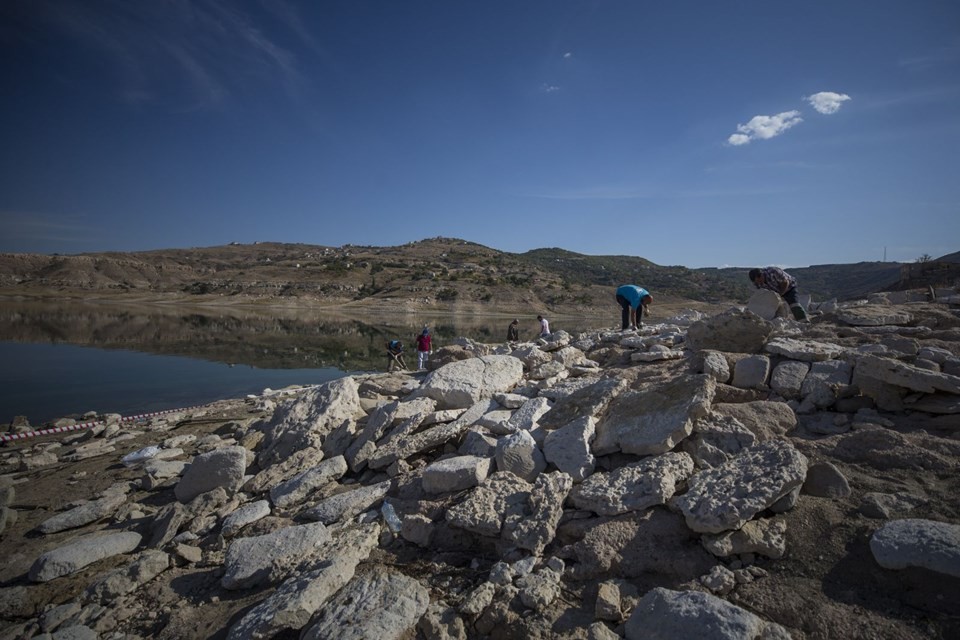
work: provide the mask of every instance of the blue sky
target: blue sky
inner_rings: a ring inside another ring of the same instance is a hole
[[[394,245],[435,236],[458,237],[512,253],[550,246],[593,255],[638,255],[663,265],[709,266],[808,265],[938,256],[960,250],[960,3],[950,0],[740,1],[550,0],[418,1],[5,0],[0,6],[0,251],[54,253],[194,247],[253,241]]]

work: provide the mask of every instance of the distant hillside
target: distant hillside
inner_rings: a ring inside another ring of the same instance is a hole
[[[72,255],[0,254],[0,291],[3,295],[110,297],[142,301],[241,302],[247,304],[380,307],[384,309],[506,312],[542,310],[557,313],[610,312],[613,287],[623,283],[637,283],[651,291],[658,302],[700,302],[705,304],[746,301],[753,289],[746,277],[747,268],[700,269],[657,265],[639,256],[590,256],[552,247],[514,255],[457,238],[433,238],[398,246],[385,247],[346,245],[338,247],[302,244],[261,243],[124,253],[112,252]],[[901,263],[859,263],[814,266],[789,270],[799,279],[801,291],[820,299],[860,297],[875,291],[895,288],[900,280]]]
[[[945,262],[960,263],[960,251],[941,256],[941,257],[936,259],[936,261],[941,262]]]

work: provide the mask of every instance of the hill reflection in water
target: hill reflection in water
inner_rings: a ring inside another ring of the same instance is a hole
[[[33,422],[88,409],[123,413],[176,408],[186,402],[199,403],[292,384],[321,382],[354,372],[384,370],[384,342],[396,337],[413,350],[414,337],[427,324],[438,348],[461,336],[488,343],[503,341],[510,318],[451,315],[439,316],[412,314],[350,316],[299,309],[257,310],[233,308],[193,308],[181,305],[141,305],[85,303],[0,302],[0,340],[7,366],[0,392],[0,424],[19,414],[27,415]],[[555,321],[555,327],[574,333],[604,326],[602,318]],[[521,339],[531,339],[536,333],[535,313],[520,318]],[[183,357],[176,360],[139,357],[128,352]],[[75,345],[94,349],[52,349],[50,345]]]

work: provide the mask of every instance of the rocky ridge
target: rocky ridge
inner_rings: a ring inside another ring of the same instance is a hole
[[[18,444],[0,454],[0,532],[10,553],[0,573],[0,638],[271,638],[814,638],[947,638],[960,634],[960,479],[960,314],[947,302],[927,303],[922,292],[819,307],[812,324],[785,319],[779,298],[759,290],[748,304],[711,317],[693,311],[636,331],[603,331],[573,336],[560,331],[536,342],[493,345],[462,340],[435,353],[429,371],[348,377],[321,386],[270,393],[130,426],[108,417],[99,427],[65,437]]]

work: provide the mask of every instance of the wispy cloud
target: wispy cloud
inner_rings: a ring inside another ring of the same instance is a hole
[[[557,92],[561,90],[560,86],[544,83],[541,87],[541,91],[545,93],[552,93]]]
[[[756,115],[747,123],[737,125],[737,133],[730,135],[727,141],[730,145],[737,146],[745,145],[754,140],[759,139],[763,140],[772,138],[780,135],[803,121],[799,111],[793,110],[770,116],[766,115]]]
[[[921,71],[946,64],[954,63],[960,59],[960,38],[957,41],[928,53],[903,58],[898,61],[898,66],[905,69]]]
[[[839,110],[845,101],[851,100],[850,95],[832,92],[819,92],[809,96],[805,96],[804,100],[808,102],[816,111],[822,114],[834,114]]]
[[[95,3],[78,0],[55,2],[36,0],[28,17],[32,27],[43,25],[85,49],[100,53],[106,69],[118,78],[117,96],[128,103],[164,102],[175,108],[208,109],[223,107],[272,84],[279,85],[282,93],[298,103],[310,86],[294,52],[281,44],[282,38],[316,51],[317,47],[294,6],[282,0],[261,0],[262,5],[277,19],[271,23],[274,33],[270,35],[256,24],[254,16],[223,0],[176,0],[160,3],[130,3],[124,0],[106,0]]]
[[[79,244],[92,242],[96,237],[98,231],[82,223],[83,217],[76,215],[58,215],[54,214],[16,211],[0,211],[0,224],[5,240],[25,241],[34,240],[53,241]]]

